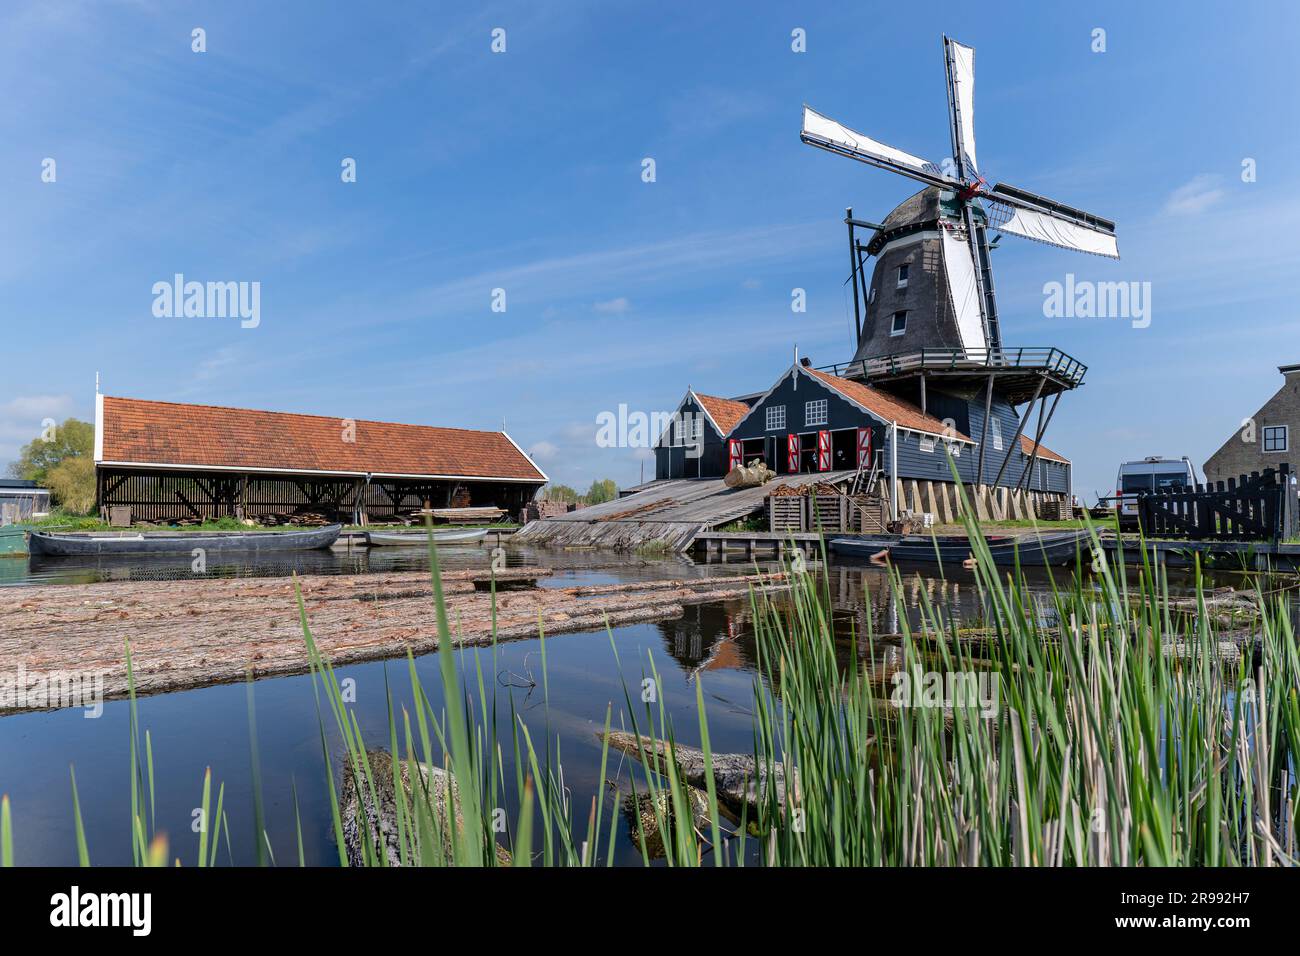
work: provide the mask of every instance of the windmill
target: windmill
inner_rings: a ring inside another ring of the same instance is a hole
[[[977,316],[983,346],[995,354],[1001,347],[997,310],[990,265],[988,228],[1072,250],[1119,258],[1113,221],[1001,182],[990,186],[978,170],[974,124],[974,49],[943,36],[943,43],[952,156],[940,166],[865,136],[804,105],[802,142],[912,179],[952,194],[969,252],[969,263],[958,263],[973,279],[975,298],[969,303],[971,315]],[[962,323],[964,331],[971,331],[967,323]]]
[[[990,230],[1081,252],[1118,259],[1114,222],[1003,182],[990,185],[978,168],[974,122],[974,49],[943,36],[943,45],[952,156],[938,165],[853,130],[805,105],[800,139],[806,144],[918,181],[925,187],[877,225],[847,216],[858,345],[853,361],[835,373],[870,380],[927,404],[927,379],[942,376],[947,389],[969,393],[973,382],[983,383],[985,430],[995,393],[1014,407],[1029,401],[1011,444],[1018,442],[1036,402],[1054,397],[1049,414],[1039,416],[1039,442],[1062,393],[1081,384],[1085,366],[1056,349],[1003,347],[991,264]],[[911,309],[890,313],[891,297],[876,295],[887,286],[890,292],[908,287],[908,265],[916,256],[884,258],[879,254],[904,242],[924,242],[926,254],[919,263],[930,276],[930,311],[920,310],[919,321],[909,320]],[[876,275],[868,292],[864,256],[877,255]],[[881,282],[883,265],[899,268],[894,282]],[[856,229],[874,230],[870,243],[859,243]],[[978,481],[983,480],[985,438],[981,438]],[[1007,466],[1005,460],[993,483],[998,485]]]

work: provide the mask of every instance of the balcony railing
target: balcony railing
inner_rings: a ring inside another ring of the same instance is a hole
[[[872,378],[892,376],[919,371],[978,373],[983,370],[1002,371],[1050,372],[1075,386],[1081,383],[1088,367],[1058,349],[1047,347],[1025,347],[994,349],[930,349],[892,354],[821,367],[819,370],[842,376]]]

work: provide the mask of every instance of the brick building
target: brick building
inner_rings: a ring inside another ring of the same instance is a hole
[[[1204,464],[1205,480],[1212,482],[1230,479],[1287,463],[1294,472],[1297,461],[1291,441],[1300,425],[1300,363],[1278,367],[1284,379],[1281,387],[1266,403],[1230,435],[1224,443]]]

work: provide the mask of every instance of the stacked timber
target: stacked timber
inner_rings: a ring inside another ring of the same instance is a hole
[[[426,571],[368,575],[227,579],[197,578],[0,589],[0,660],[29,674],[100,674],[104,699],[124,697],[128,689],[125,650],[129,640],[136,692],[148,694],[309,670],[309,659],[298,603],[299,588],[307,625],[322,657],[337,665],[432,652],[440,645],[431,582]],[[537,638],[540,627],[548,636],[681,616],[684,605],[747,599],[751,589],[786,588],[782,574],[753,574],[557,588],[538,588],[536,581],[551,572],[541,568],[481,569],[443,572],[442,581],[451,640],[456,646],[489,644],[494,640]]]
[[[1064,498],[1051,499],[1045,498],[1038,501],[1037,514],[1039,520],[1061,521],[1070,520],[1074,517],[1074,510],[1070,502]]]

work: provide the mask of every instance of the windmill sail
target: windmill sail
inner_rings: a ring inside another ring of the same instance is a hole
[[[1056,246],[1112,258],[1119,258],[1117,239],[1113,233],[1045,213],[1023,208],[1008,209],[1009,217],[1004,222],[1001,216],[992,216],[991,225],[1000,231]]]
[[[951,228],[941,229],[943,261],[949,294],[963,348],[969,351],[981,351],[987,348],[984,323],[979,301],[980,293],[971,245],[963,238],[959,238]]]
[[[963,154],[967,167],[965,171],[968,179],[977,174],[976,152],[974,128],[974,49],[945,38],[948,55],[949,80],[954,129],[954,150]]]
[[[805,106],[801,138],[804,142],[909,176],[932,185],[942,185],[946,183],[941,170],[930,162],[861,134]]]

